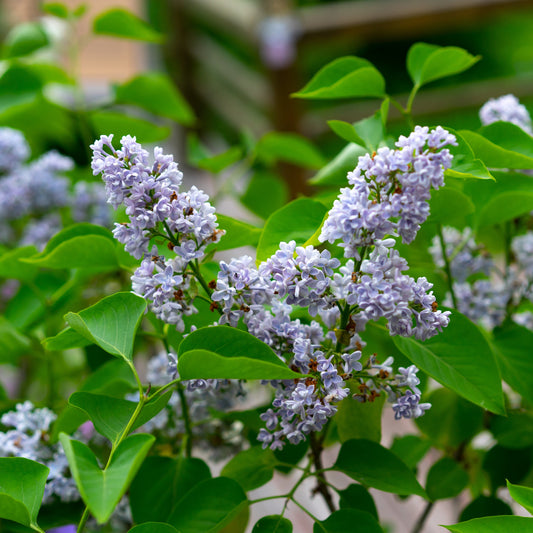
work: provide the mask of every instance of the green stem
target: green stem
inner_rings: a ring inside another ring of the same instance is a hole
[[[276,499],[286,498],[288,496],[285,494],[281,495],[270,496],[264,497],[249,501],[249,505],[250,505],[264,501],[266,501]]]
[[[280,514],[283,516],[286,510],[289,501],[293,499],[294,494],[303,481],[307,478],[310,474],[311,467],[313,463],[311,459],[310,459],[307,465],[304,469],[301,476],[288,494],[286,495],[286,499],[282,510]]]
[[[446,248],[443,233],[442,226],[439,222],[438,227],[438,233],[439,241],[441,246],[443,259],[445,264],[445,270],[447,277],[448,286],[451,296],[454,308],[458,310],[457,300],[453,288],[453,279],[451,273],[450,261],[446,253]]]
[[[81,518],[77,528],[77,533],[82,533],[83,530],[89,517],[89,511],[88,507],[86,507]]]
[[[309,511],[301,504],[296,500],[292,497],[291,496],[291,501],[296,505],[303,511],[311,518],[312,518],[314,522],[318,524],[323,530],[323,531],[327,533],[327,531],[321,523],[320,520]]]
[[[147,397],[147,402],[151,401],[154,398],[169,389],[178,384],[182,381],[180,377],[174,380],[161,387]]]
[[[185,390],[181,383],[178,383],[178,394],[180,398],[186,434],[184,438],[185,442],[185,454],[187,458],[190,458],[192,454],[192,446],[193,438],[192,429],[188,406],[187,401],[185,394]]]

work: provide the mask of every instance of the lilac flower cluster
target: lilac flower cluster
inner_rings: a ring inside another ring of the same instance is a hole
[[[34,245],[41,250],[51,236],[61,229],[62,221],[57,211],[62,208],[72,208],[74,221],[85,221],[109,225],[110,221],[109,211],[97,193],[99,183],[92,186],[94,193],[90,199],[83,199],[86,205],[84,213],[79,213],[83,218],[74,215],[78,207],[80,196],[78,191],[70,192],[70,181],[62,175],[73,168],[73,161],[55,151],[47,152],[39,158],[29,163],[30,149],[21,132],[8,128],[0,128],[0,244]],[[91,209],[98,213],[98,217],[88,216]],[[84,187],[84,182],[80,182],[76,188]]]
[[[63,502],[71,502],[81,499],[74,480],[70,475],[67,459],[60,444],[49,444],[49,432],[52,424],[56,418],[56,414],[46,408],[35,408],[31,402],[27,401],[21,404],[17,404],[15,410],[3,414],[0,420],[0,424],[6,428],[13,428],[0,433],[0,457],[22,457],[36,461],[47,466],[50,470],[45,487],[43,503],[48,504],[58,499]]]
[[[358,164],[354,171],[348,174],[348,181],[354,187],[342,189],[322,229],[320,241],[333,243],[342,239],[341,245],[345,250],[345,256],[360,259],[360,248],[369,246],[389,235],[400,235],[406,244],[413,241],[421,225],[429,216],[429,207],[428,202],[431,188],[437,189],[444,185],[444,171],[451,166],[452,156],[446,146],[456,145],[456,138],[440,126],[431,131],[426,127],[417,126],[408,137],[401,136],[396,145],[398,149],[394,150],[387,147],[380,148],[377,153],[360,157]]]
[[[500,121],[510,122],[518,126],[530,135],[533,134],[531,118],[527,110],[514,95],[509,94],[487,101],[481,108],[479,113],[480,119],[483,125],[488,125],[495,122]]]

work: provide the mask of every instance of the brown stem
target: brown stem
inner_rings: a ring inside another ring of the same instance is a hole
[[[420,533],[422,530],[424,526],[425,522],[431,511],[433,507],[434,503],[435,502],[428,502],[423,512],[415,524],[412,530],[412,533]]]
[[[327,484],[325,483],[323,478],[324,474],[322,473],[323,467],[321,455],[322,449],[323,451],[322,441],[318,439],[316,433],[310,433],[310,443],[314,467],[316,472],[321,472],[316,475],[317,485],[316,489],[322,496],[327,506],[331,513],[335,512],[336,510],[330,490]]]

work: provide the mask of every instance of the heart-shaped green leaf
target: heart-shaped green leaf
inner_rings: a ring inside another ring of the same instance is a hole
[[[383,530],[373,516],[369,512],[348,508],[339,510],[332,513],[325,521],[315,522],[312,533],[383,533]]]
[[[427,475],[426,490],[428,495],[432,501],[443,499],[452,498],[458,495],[468,484],[469,480],[467,472],[455,461],[449,457],[444,457],[432,465]]]
[[[62,432],[60,439],[69,463],[69,466],[83,500],[100,525],[108,520],[119,501],[128,488],[155,439],[153,435],[141,434],[134,434],[122,441],[115,451],[108,468],[104,470],[100,469],[96,457],[87,445],[73,439]]]
[[[288,519],[283,517],[280,515],[270,515],[262,517],[253,527],[252,533],[293,533],[293,528],[292,523]]]
[[[111,35],[111,36],[157,43],[162,42],[163,38],[162,34],[158,33],[149,25],[141,19],[127,10],[119,8],[112,8],[98,15],[93,22],[93,30],[95,34]]]
[[[278,462],[273,452],[268,449],[264,450],[259,446],[253,446],[247,450],[241,451],[228,462],[221,471],[221,475],[237,481],[245,491],[253,490],[267,483],[273,476],[274,469]]]

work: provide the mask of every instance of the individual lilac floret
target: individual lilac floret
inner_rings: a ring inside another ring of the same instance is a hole
[[[503,121],[513,123],[531,135],[532,131],[531,117],[524,105],[520,104],[518,99],[513,94],[508,94],[495,99],[491,99],[482,106],[479,113],[480,119],[483,125],[487,125],[499,121]]]
[[[27,161],[30,155],[30,148],[24,136],[20,131],[5,127],[0,128],[0,173],[6,174],[10,173]]]
[[[331,209],[322,229],[319,240],[333,243],[339,239],[343,242],[339,245],[345,249],[345,256],[360,259],[360,248],[372,245],[376,240],[382,239],[389,235],[400,235],[406,244],[413,241],[421,225],[428,217],[430,192],[431,188],[438,189],[444,185],[444,171],[451,167],[452,155],[445,146],[457,145],[455,137],[440,126],[429,132],[429,128],[417,126],[409,137],[401,136],[396,144],[397,149],[382,147],[372,155],[367,154],[359,158],[358,164],[354,171],[348,174],[348,181],[354,187],[341,189],[341,193]]]
[[[395,419],[398,420],[402,418],[417,418],[424,415],[425,411],[432,407],[430,403],[420,403],[420,395],[412,392],[408,390],[403,396],[399,397],[392,407],[395,413]]]

